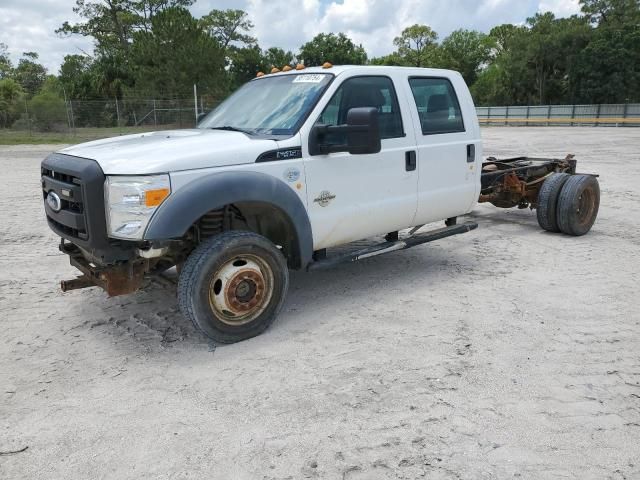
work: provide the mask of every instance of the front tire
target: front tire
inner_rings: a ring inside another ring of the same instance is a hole
[[[215,236],[201,243],[188,258],[184,264],[178,281],[178,304],[184,315],[192,321],[196,328],[208,337],[220,343],[233,343],[259,335],[267,329],[276,318],[283,305],[289,282],[287,263],[281,251],[266,238],[253,232],[230,231]]]

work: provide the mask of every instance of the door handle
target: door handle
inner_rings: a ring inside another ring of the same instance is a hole
[[[467,163],[474,163],[475,161],[475,144],[468,144],[467,147]]]
[[[416,156],[416,152],[414,151],[407,151],[405,154],[405,165],[406,171],[415,171],[417,166]]]

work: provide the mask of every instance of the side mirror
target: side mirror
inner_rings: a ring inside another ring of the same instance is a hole
[[[348,152],[351,154],[370,154],[379,153],[381,149],[381,140],[379,130],[379,126],[378,109],[370,107],[363,107],[359,108],[352,108],[347,113],[347,138]]]
[[[207,115],[207,113],[203,112],[199,112],[201,113],[198,113],[196,121],[196,127]]]
[[[372,154],[379,153],[381,149],[381,141],[379,129],[378,109],[371,107],[359,107],[350,109],[347,113],[347,123],[343,125],[316,125],[311,129],[309,141],[309,150],[311,155],[324,155],[337,152],[348,152],[355,155],[362,154]]]

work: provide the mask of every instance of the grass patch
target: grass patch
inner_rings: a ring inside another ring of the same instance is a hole
[[[78,128],[71,132],[33,132],[18,130],[14,130],[0,129],[0,145],[42,144],[75,144],[88,141],[136,133],[140,133],[171,128],[174,126],[159,126],[157,127],[121,127],[99,128]]]

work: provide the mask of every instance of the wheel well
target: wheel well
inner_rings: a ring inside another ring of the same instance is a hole
[[[290,268],[295,269],[301,268],[301,254],[298,236],[292,221],[286,213],[272,204],[261,202],[237,202],[209,212],[195,222],[196,237],[198,242],[224,231],[235,230],[246,230],[255,232],[267,238],[276,245],[280,246]]]

